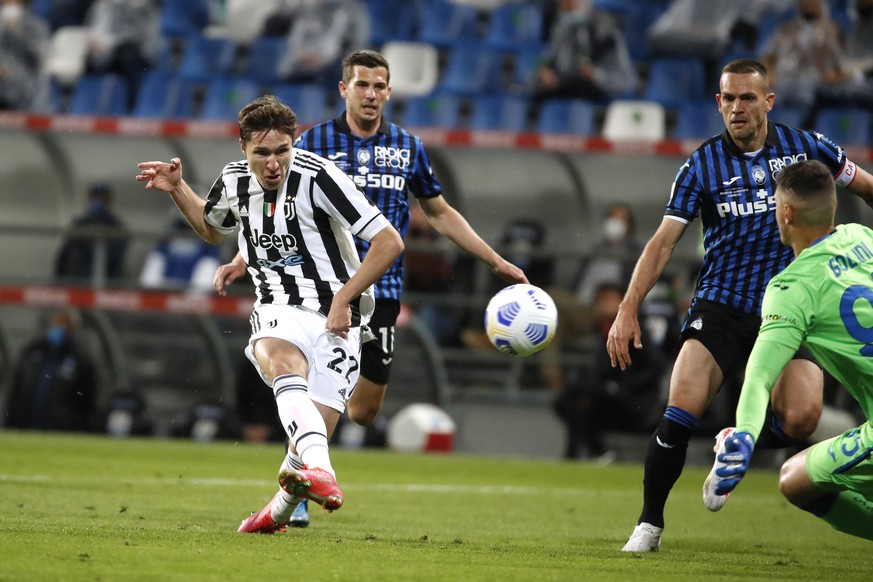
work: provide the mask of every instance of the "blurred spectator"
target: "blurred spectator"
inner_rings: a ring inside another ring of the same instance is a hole
[[[597,252],[588,257],[581,266],[575,287],[577,298],[584,305],[592,305],[595,290],[602,284],[607,282],[617,284],[622,288],[626,288],[642,246],[636,238],[635,218],[631,206],[617,202],[609,205],[604,213],[601,223],[601,241],[597,248]]]
[[[845,83],[852,75],[841,68],[842,54],[839,26],[827,15],[824,0],[797,0],[797,16],[777,28],[765,46],[760,59],[768,69],[771,90],[776,91],[780,104],[800,107],[806,115],[802,127],[809,127],[813,119],[816,100],[820,98],[832,98],[842,90]]]
[[[635,89],[636,76],[624,35],[610,13],[593,5],[593,0],[559,0],[558,10],[549,39],[549,44],[544,63],[538,71],[534,96],[535,102],[550,98],[576,98],[596,100],[631,92]]]
[[[287,47],[278,64],[278,77],[290,81],[309,81],[322,80],[322,75],[329,74],[332,81],[334,72],[340,65],[342,57],[353,49],[366,48],[370,35],[369,13],[360,0],[281,0],[277,9],[265,22],[264,36],[287,36]]]
[[[854,71],[859,71],[869,79],[873,74],[873,0],[855,0],[851,26],[848,35],[845,52],[848,67]]]
[[[56,258],[55,273],[57,278],[80,284],[89,282],[97,286],[106,281],[120,282],[124,274],[124,261],[127,245],[124,225],[111,210],[112,192],[108,185],[97,183],[89,191],[89,204],[84,214],[74,220],[67,238],[62,245]]]
[[[454,253],[440,246],[441,237],[428,221],[424,212],[417,203],[413,202],[410,206],[410,222],[406,237],[406,247],[404,254],[406,276],[405,280],[406,290],[416,293],[439,294],[447,295],[451,292],[454,279]],[[456,319],[449,305],[424,301],[415,306],[414,311],[430,330],[436,342],[444,346],[456,333]]]
[[[855,0],[851,23],[845,47],[843,64],[848,80],[845,84],[842,95],[838,94],[838,100],[846,103],[868,107],[873,107],[873,0]]]
[[[87,72],[100,74],[111,73],[118,75],[124,79],[128,90],[127,106],[129,111],[133,110],[141,81],[147,71],[156,61],[161,42],[159,12],[158,8],[153,0],[97,0],[88,13],[89,43],[87,62]]]
[[[175,211],[167,236],[159,242],[147,257],[140,275],[140,285],[146,288],[157,288],[173,290],[186,290],[194,292],[208,293],[212,291],[213,276],[220,263],[221,247],[208,244],[193,233],[184,218]]]
[[[657,388],[666,369],[667,358],[648,338],[647,331],[643,325],[642,336],[643,349],[633,351],[634,365],[625,371],[612,367],[605,346],[609,330],[617,314],[623,295],[623,289],[612,283],[603,283],[594,292],[594,326],[589,339],[594,352],[592,368],[583,372],[560,393],[554,403],[554,410],[567,427],[567,438],[564,456],[570,460],[583,457],[583,447],[587,457],[606,462],[613,460],[616,455],[608,450],[603,434],[607,430],[647,430],[652,427],[646,425],[649,418],[656,419],[649,413],[658,408],[662,395]]]
[[[2,0],[0,7],[0,109],[33,109],[47,80],[41,71],[49,42],[49,28],[44,20],[28,11],[23,0]]]
[[[78,320],[75,311],[59,310],[51,314],[44,334],[25,345],[14,373],[7,408],[6,426],[14,428],[60,431],[89,431],[96,428],[96,408],[97,378],[94,363],[77,339]]]
[[[47,16],[48,22],[52,31],[64,26],[83,26],[89,11],[95,0],[52,0],[49,7]]]

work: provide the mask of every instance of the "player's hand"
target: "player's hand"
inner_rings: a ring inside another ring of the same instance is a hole
[[[180,184],[182,179],[182,164],[180,158],[173,158],[168,162],[156,161],[142,162],[137,165],[140,170],[140,174],[136,176],[136,180],[140,182],[146,182],[146,189],[158,189],[166,192],[170,192]]]
[[[502,260],[492,268],[493,272],[502,280],[510,284],[528,284],[529,282],[523,270],[511,263],[505,260]]]
[[[717,455],[717,460],[725,465],[716,470],[719,481],[715,490],[716,495],[724,495],[734,490],[748,471],[754,448],[755,442],[752,436],[746,431],[732,434],[725,442],[726,452]]]
[[[246,273],[246,265],[238,254],[231,262],[218,267],[214,276],[213,282],[213,286],[220,296],[226,296],[226,288]]]
[[[351,309],[349,304],[343,304],[343,302],[337,302],[335,297],[329,312],[326,323],[326,328],[328,332],[344,339],[348,339],[348,334],[351,327]]]
[[[624,370],[633,363],[630,355],[629,344],[633,341],[634,348],[642,349],[641,334],[639,324],[635,315],[631,315],[620,308],[608,334],[606,346],[612,367],[619,367]]]

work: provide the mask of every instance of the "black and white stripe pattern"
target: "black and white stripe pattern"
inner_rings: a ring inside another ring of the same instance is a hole
[[[227,164],[210,191],[205,210],[205,221],[221,233],[230,234],[237,226],[239,247],[256,287],[257,304],[280,304],[299,305],[327,315],[334,294],[359,268],[360,262],[352,234],[368,241],[390,223],[346,175],[331,162],[314,154],[294,148],[286,182],[278,191],[264,191],[244,160]],[[371,289],[352,304],[353,325],[357,326],[368,321],[373,302]]]

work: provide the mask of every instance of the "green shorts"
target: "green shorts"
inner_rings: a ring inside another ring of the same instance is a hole
[[[862,494],[868,499],[873,499],[873,425],[868,421],[858,427],[851,429],[840,435],[813,445],[808,451],[806,459],[806,471],[811,481],[820,488],[827,491],[851,490]]]

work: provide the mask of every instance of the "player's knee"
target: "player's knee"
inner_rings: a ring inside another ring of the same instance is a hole
[[[811,401],[805,402],[798,400],[782,411],[775,412],[785,434],[795,440],[800,441],[806,440],[816,429],[822,412],[822,405],[821,401]]]
[[[379,411],[379,409],[371,405],[366,405],[354,404],[350,402],[347,408],[347,413],[350,420],[359,425],[364,426],[371,426],[374,422]]]
[[[806,478],[805,455],[795,455],[784,462],[780,470],[779,481],[779,491],[789,502],[798,507],[802,508],[810,502],[810,493],[807,487],[803,485],[808,482],[808,478]]]

